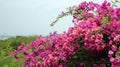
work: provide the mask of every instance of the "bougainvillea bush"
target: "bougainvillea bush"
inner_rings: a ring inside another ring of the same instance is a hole
[[[83,2],[81,3],[77,6],[70,7],[69,11],[67,12],[62,12],[62,15],[56,19],[56,21],[60,18],[65,15],[65,16],[69,14],[73,16],[73,21],[74,26],[69,28],[68,31],[66,31],[60,34],[59,35],[56,31],[52,33],[50,33],[50,35],[45,37],[41,35],[37,37],[35,41],[33,41],[29,44],[22,43],[17,49],[10,53],[11,55],[12,53],[17,60],[22,59],[17,55],[21,53],[25,56],[23,64],[20,66],[25,67],[120,67],[120,9],[119,7],[115,7],[109,2],[106,1],[106,0],[101,4],[99,4],[91,2]],[[50,25],[54,25],[55,22],[54,22]]]

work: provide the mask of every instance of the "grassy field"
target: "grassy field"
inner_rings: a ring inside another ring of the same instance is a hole
[[[3,40],[0,40],[0,67],[21,67],[22,62],[23,64],[23,59],[20,59],[18,62],[17,60],[12,57],[14,56],[8,56],[8,52],[10,52],[17,48],[17,46],[24,42],[25,43],[29,43],[34,40],[35,40],[36,36],[18,36],[14,37],[11,37],[7,39]],[[22,57],[22,56],[21,55],[21,57]]]

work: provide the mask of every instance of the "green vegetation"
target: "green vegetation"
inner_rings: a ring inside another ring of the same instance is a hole
[[[18,62],[17,60],[12,57],[14,56],[8,56],[8,52],[10,52],[14,50],[15,49],[17,49],[17,46],[24,42],[24,43],[28,43],[28,45],[31,41],[35,40],[36,36],[17,36],[15,37],[11,37],[7,39],[3,40],[0,40],[0,67],[21,67],[22,62],[23,64],[23,59],[20,59]],[[21,55],[21,57],[22,57],[22,56]]]

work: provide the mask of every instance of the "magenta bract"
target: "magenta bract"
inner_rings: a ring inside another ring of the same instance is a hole
[[[35,41],[34,41],[29,44],[26,44],[22,43],[19,47],[18,45],[18,49],[13,51],[13,55],[14,54],[16,59],[22,59],[17,56],[21,51],[25,58],[22,67],[68,67],[71,65],[74,67],[90,67],[86,65],[90,65],[94,67],[107,67],[107,63],[103,63],[105,62],[109,62],[109,66],[114,67],[119,67],[120,65],[120,8],[113,8],[110,3],[105,0],[102,4],[99,4],[91,2],[83,2],[77,6],[76,7],[75,9],[70,12],[73,16],[73,20],[74,26],[69,28],[68,31],[64,32],[65,33],[57,34],[56,32],[50,33],[50,35],[45,37],[43,36],[42,35],[37,37]],[[90,58],[84,61],[81,61],[83,57],[87,57]],[[102,63],[98,63],[96,62],[92,63],[93,61],[97,61],[95,59],[96,57],[98,62],[99,61]],[[87,60],[92,60],[89,62],[87,62]],[[87,51],[86,54],[85,53],[84,55],[85,51]],[[109,61],[106,60],[107,57]]]

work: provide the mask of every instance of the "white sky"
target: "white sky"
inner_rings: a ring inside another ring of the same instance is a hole
[[[48,35],[49,32],[52,32],[57,30],[60,33],[66,30],[71,26],[72,26],[72,21],[71,23],[72,17],[65,17],[57,22],[57,23],[54,27],[50,27],[50,23],[58,16],[56,15],[60,14],[63,10],[64,12],[66,8],[70,6],[79,4],[81,2],[86,0],[0,0],[0,35],[4,35],[2,34],[6,33],[6,35],[14,35],[12,36],[21,35],[40,35],[40,34],[44,35]],[[102,0],[91,0],[93,1],[97,3],[100,3],[104,1]],[[86,1],[92,1],[90,0],[88,0]]]

